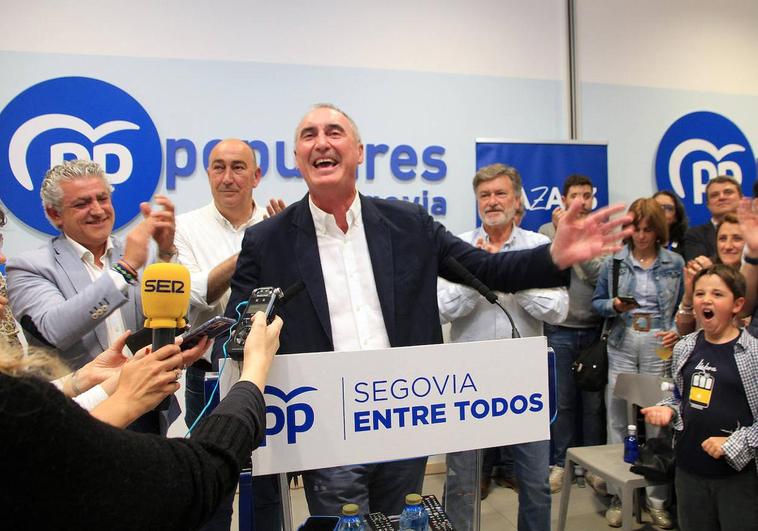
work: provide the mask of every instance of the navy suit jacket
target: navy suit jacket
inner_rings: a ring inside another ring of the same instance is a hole
[[[419,206],[408,202],[383,200],[360,195],[362,216],[379,299],[390,344],[394,347],[442,343],[442,338],[437,301],[437,277],[441,276],[454,282],[461,281],[442,262],[451,255],[492,289],[509,292],[530,288],[567,285],[569,278],[568,271],[559,271],[551,260],[547,245],[530,250],[492,254],[476,248],[454,236]],[[231,296],[226,311],[227,316],[237,318],[236,305],[248,299],[253,288],[265,286],[286,288],[302,281],[306,287],[277,312],[284,320],[279,352],[283,354],[333,350],[329,310],[313,220],[306,196],[278,214],[246,230],[231,287]],[[219,341],[213,357],[223,355]]]
[[[684,256],[686,262],[700,256],[705,256],[709,258],[716,256],[717,252],[717,231],[715,226],[710,221],[704,224],[689,228],[685,234],[684,243]]]

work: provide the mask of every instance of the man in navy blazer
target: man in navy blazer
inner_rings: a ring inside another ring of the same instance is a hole
[[[456,238],[416,204],[365,197],[357,192],[355,178],[357,168],[363,159],[363,147],[356,124],[342,111],[330,104],[319,104],[306,114],[296,129],[295,159],[308,187],[308,194],[276,216],[247,230],[231,286],[232,292],[226,315],[237,318],[236,306],[248,298],[252,289],[261,286],[277,286],[285,289],[302,281],[304,288],[278,311],[286,323],[280,336],[281,354],[338,350],[353,350],[442,343],[442,338],[436,294],[437,276],[460,281],[444,260],[452,256],[493,289],[508,292],[535,287],[552,287],[567,284],[569,265],[618,248],[616,241],[625,233],[610,233],[627,218],[608,221],[608,215],[621,210],[622,206],[601,211],[580,221],[577,210],[569,211],[552,245],[521,252],[490,254]],[[344,502],[357,502],[362,512],[377,511],[396,515],[402,510],[405,494],[421,490],[426,457],[388,463],[348,466],[304,472],[306,495],[311,514],[338,514]]]

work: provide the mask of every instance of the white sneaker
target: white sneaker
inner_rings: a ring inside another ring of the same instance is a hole
[[[556,465],[551,467],[549,477],[549,481],[551,493],[556,493],[561,491],[562,489],[564,478],[564,468]]]
[[[603,496],[608,496],[607,485],[605,480],[599,476],[589,471],[585,472],[585,480],[598,495]]]
[[[648,507],[648,512],[654,525],[662,529],[672,529],[674,526],[670,513],[665,509],[660,509],[652,507]]]
[[[622,505],[620,500],[618,496],[613,496],[611,503],[609,507],[606,511],[605,516],[607,522],[609,526],[617,528],[622,526]]]

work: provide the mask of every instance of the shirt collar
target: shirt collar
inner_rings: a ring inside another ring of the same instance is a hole
[[[512,246],[515,242],[517,236],[517,232],[522,229],[514,224],[510,235],[506,241],[503,244],[499,250],[506,249]],[[489,243],[489,236],[482,224],[477,230],[478,234],[475,234],[474,243],[480,236],[485,242]]]
[[[94,257],[93,253],[82,245],[71,238],[69,238],[64,232],[63,236],[71,245],[81,260],[89,263],[94,264]],[[110,258],[113,247],[112,237],[108,237],[106,244],[106,248],[103,256]]]
[[[253,209],[251,213],[251,217],[237,228],[235,228],[229,220],[223,216],[217,208],[214,202],[209,203],[209,207],[214,218],[218,223],[232,231],[239,231],[247,229],[258,221],[257,217],[258,215],[258,206],[253,199]]]
[[[337,226],[334,216],[322,210],[314,204],[309,194],[309,206],[314,223],[314,227],[317,234],[325,234],[336,230],[343,233]],[[349,232],[351,228],[359,226],[361,219],[361,200],[357,192],[353,201],[348,209],[346,216]]]

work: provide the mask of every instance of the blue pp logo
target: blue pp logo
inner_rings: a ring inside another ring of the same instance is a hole
[[[273,426],[267,422],[266,436],[276,435],[286,429],[287,444],[296,444],[297,433],[303,433],[311,429],[314,423],[314,411],[310,405],[302,402],[289,403],[296,397],[304,393],[318,389],[308,386],[302,386],[294,389],[290,392],[286,393],[275,386],[267,385],[264,390],[264,394],[279,398],[285,406],[284,408],[270,404],[266,406],[266,415],[273,415]],[[265,440],[261,445],[265,446]]]
[[[159,183],[162,160],[161,144],[156,128],[144,108],[126,92],[111,84],[95,79],[79,77],[65,77],[45,81],[28,88],[13,99],[0,114],[0,199],[21,220],[35,229],[51,234],[58,234],[44,216],[40,200],[39,189],[45,173],[52,166],[75,158],[93,160],[101,165],[114,188],[115,229],[125,225],[139,213],[139,202],[150,200]]]
[[[656,178],[658,189],[671,189],[681,198],[687,210],[691,225],[702,224],[711,218],[706,206],[705,189],[709,180],[719,175],[729,175],[743,185],[743,190],[751,185],[756,177],[756,162],[751,148],[745,136],[737,126],[724,116],[710,112],[702,111],[688,114],[680,118],[667,129],[659,145],[656,157]]]

